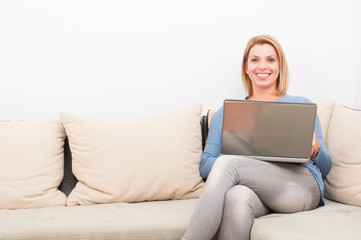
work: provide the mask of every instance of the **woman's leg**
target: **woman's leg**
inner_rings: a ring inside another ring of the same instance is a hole
[[[233,240],[231,239],[244,240],[249,239],[250,235],[251,226],[252,226],[254,217],[259,217],[270,213],[269,208],[263,204],[254,191],[249,188],[245,186],[240,185],[236,185],[229,189],[226,194],[225,198],[223,214],[221,225],[218,234],[218,239]]]
[[[211,239],[217,231],[221,223],[223,212],[225,197],[228,190],[235,185],[243,185],[253,190],[265,205],[273,211],[287,213],[312,209],[317,207],[320,197],[318,186],[313,176],[308,169],[298,164],[293,164],[270,162],[260,161],[239,156],[221,156],[217,160],[211,172],[198,201],[196,207],[185,235],[183,239],[195,239],[200,240],[205,239]]]

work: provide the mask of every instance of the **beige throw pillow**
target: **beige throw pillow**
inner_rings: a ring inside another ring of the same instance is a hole
[[[216,112],[215,110],[210,110],[212,109],[208,110],[207,114],[208,116],[208,121],[207,125],[208,123],[208,129],[210,127],[211,123],[211,121],[213,117]]]
[[[35,208],[54,206],[65,205],[66,201],[66,197],[64,193],[60,192],[58,188],[63,177],[63,166],[64,162],[63,149],[65,134],[64,130],[59,120],[47,120],[49,121],[9,122],[0,122],[0,205],[0,209]]]
[[[325,196],[330,199],[344,203],[361,207],[361,143],[361,111],[353,110],[336,104],[328,131],[327,144],[331,159],[331,169],[325,180]]]
[[[62,112],[61,118],[68,136],[73,159],[72,167],[74,175],[79,181],[68,197],[67,206],[89,204],[119,202],[133,202],[159,200],[193,198],[198,197],[203,185],[202,179],[199,172],[199,166],[202,152],[200,118],[202,105],[196,104],[183,109],[155,116],[130,119],[108,119],[80,116]]]
[[[331,120],[335,105],[335,101],[333,100],[327,100],[329,101],[324,101],[320,103],[317,104],[317,113],[320,120],[322,130],[322,134],[324,142],[326,142],[328,129],[329,127],[330,120]]]

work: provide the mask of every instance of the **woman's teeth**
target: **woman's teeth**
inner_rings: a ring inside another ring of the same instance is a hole
[[[262,77],[266,77],[270,75],[271,74],[257,74],[257,76]]]

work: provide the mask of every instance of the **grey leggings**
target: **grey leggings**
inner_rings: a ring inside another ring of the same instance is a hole
[[[187,240],[203,240],[211,239],[218,233],[218,239],[250,239],[250,232],[254,217],[262,216],[271,212],[284,213],[290,213],[314,209],[318,206],[320,199],[320,189],[315,179],[310,171],[305,167],[299,164],[294,164],[274,162],[268,162],[237,156],[231,156],[223,155],[217,159],[213,167],[198,201],[186,233],[182,239]]]

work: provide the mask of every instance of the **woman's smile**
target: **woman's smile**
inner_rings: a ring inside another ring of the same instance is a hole
[[[268,78],[271,74],[272,73],[256,73],[256,75],[257,75],[259,79],[264,80]]]

